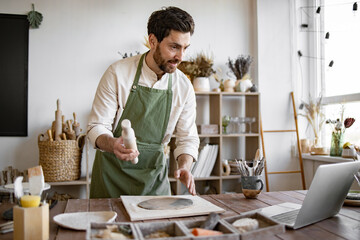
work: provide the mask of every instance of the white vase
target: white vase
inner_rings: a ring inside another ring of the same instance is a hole
[[[210,90],[210,82],[208,77],[198,77],[193,80],[193,86],[195,91],[198,92],[209,92]]]
[[[235,89],[237,92],[245,92],[249,91],[252,86],[253,85],[251,80],[249,79],[243,79],[241,80],[237,80],[236,84]]]

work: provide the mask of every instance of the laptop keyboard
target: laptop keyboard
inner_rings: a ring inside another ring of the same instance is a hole
[[[287,224],[294,224],[297,216],[300,209],[296,209],[291,211],[282,213],[277,215],[272,216],[271,218],[279,222]]]

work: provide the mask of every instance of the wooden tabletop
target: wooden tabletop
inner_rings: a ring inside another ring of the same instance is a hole
[[[297,230],[286,229],[285,233],[279,234],[267,239],[354,239],[358,240],[360,235],[360,207],[343,206],[339,214],[333,217]],[[87,234],[83,231],[75,231],[63,228],[54,223],[52,219],[55,215],[62,213],[89,211],[115,211],[118,215],[115,222],[130,222],[130,219],[120,199],[71,199],[67,202],[59,202],[50,212],[50,239],[63,240],[74,239],[85,239]],[[202,195],[203,198],[226,210],[225,212],[220,215],[223,218],[237,215],[255,209],[277,204],[284,202],[291,202],[301,204],[305,196],[306,191],[285,191],[281,192],[264,192],[259,195],[257,199],[245,199],[243,194]],[[198,220],[204,220],[207,216],[197,216],[199,217],[173,218],[166,220],[183,220],[187,219]],[[13,239],[12,233],[0,235],[0,239]],[[9,208],[10,204],[0,204],[0,213]],[[159,220],[149,220],[152,221],[164,221],[164,219]],[[0,219],[0,224],[6,221]]]

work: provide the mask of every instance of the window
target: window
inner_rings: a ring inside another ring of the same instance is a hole
[[[353,10],[354,4],[360,4],[353,1],[335,0],[320,0],[321,11],[320,22],[320,30],[317,36],[319,39],[321,56],[318,57],[322,59],[321,65],[321,90],[323,97],[324,110],[327,119],[335,119],[340,118],[341,105],[345,106],[344,118],[351,117],[357,119],[353,126],[346,131],[344,140],[360,146],[360,43],[360,9],[356,11]],[[330,143],[331,131],[331,127],[325,124],[325,131],[323,131],[323,143]],[[328,67],[331,61],[333,61],[332,67]]]

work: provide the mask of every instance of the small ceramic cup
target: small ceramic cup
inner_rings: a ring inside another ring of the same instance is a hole
[[[261,176],[242,176],[241,179],[242,192],[246,198],[252,199],[257,198],[264,186]]]

